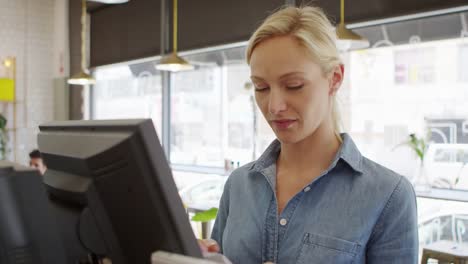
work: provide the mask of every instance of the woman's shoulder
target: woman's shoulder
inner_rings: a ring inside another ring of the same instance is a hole
[[[365,157],[362,157],[362,175],[361,179],[364,183],[368,187],[374,190],[379,191],[383,194],[390,195],[394,195],[396,190],[400,190],[400,195],[407,196],[414,196],[414,192],[413,187],[411,183],[408,178],[380,164]]]
[[[228,180],[231,180],[231,178],[240,178],[247,177],[254,167],[256,163],[256,161],[252,161],[232,171],[230,175]]]
[[[251,175],[253,171],[256,161],[252,161],[232,171],[228,177],[226,184],[229,186],[234,185],[242,185],[248,183],[248,181],[252,178],[248,175]]]

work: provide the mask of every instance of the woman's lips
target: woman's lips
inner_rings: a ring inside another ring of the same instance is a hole
[[[274,120],[272,121],[275,127],[279,128],[280,129],[285,129],[289,128],[292,124],[296,122],[296,120],[288,119],[283,119],[279,120]]]

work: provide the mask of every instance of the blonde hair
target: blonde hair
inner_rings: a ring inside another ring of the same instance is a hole
[[[324,74],[328,74],[337,66],[342,64],[336,44],[336,33],[331,23],[321,8],[309,6],[301,7],[293,7],[289,6],[281,9],[268,17],[253,34],[250,39],[248,44],[246,58],[249,65],[253,50],[261,42],[274,37],[281,36],[292,36],[296,38],[299,43],[320,66]],[[340,131],[341,133],[341,125],[336,96],[334,96],[332,103],[332,119],[335,135],[341,140]]]

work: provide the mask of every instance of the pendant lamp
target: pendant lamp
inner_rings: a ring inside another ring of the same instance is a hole
[[[177,32],[178,34],[177,27],[177,0],[173,0],[173,46],[172,53],[164,56],[156,67],[157,70],[175,72],[194,69],[194,66],[182,58],[177,54]]]
[[[340,23],[336,26],[337,42],[338,49],[342,51],[346,51],[366,48],[370,45],[368,40],[349,29],[347,29],[344,20],[345,15],[344,14],[344,0],[340,0],[340,14],[341,16]]]
[[[86,47],[85,43],[86,37],[86,0],[82,0],[82,4],[81,25],[81,70],[79,73],[75,74],[69,79],[68,78],[68,83],[74,85],[90,85],[95,84],[95,79],[90,75],[89,75],[86,63]]]

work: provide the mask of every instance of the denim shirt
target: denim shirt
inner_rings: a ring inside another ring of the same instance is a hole
[[[337,264],[360,263],[385,264],[389,263],[402,264],[415,264],[418,260],[418,237],[416,199],[412,186],[406,178],[362,156],[352,140],[347,134],[342,134],[343,143],[330,167],[293,197],[279,216],[276,195],[276,161],[280,151],[280,144],[276,139],[259,159],[234,171],[227,180],[221,200],[218,214],[212,233],[212,238],[218,242],[222,253],[236,264],[259,264],[269,261],[280,264],[301,263],[330,263]]]

